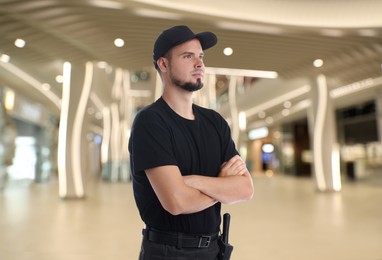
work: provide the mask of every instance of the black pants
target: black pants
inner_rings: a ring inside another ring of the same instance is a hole
[[[208,248],[180,248],[180,249],[175,246],[173,246],[151,242],[144,238],[143,238],[142,242],[141,251],[139,256],[139,260],[217,260],[219,249],[218,245],[217,240],[213,241]]]

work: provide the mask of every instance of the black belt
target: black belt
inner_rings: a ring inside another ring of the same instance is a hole
[[[150,241],[162,244],[170,245],[175,246],[179,248],[205,248],[209,247],[211,243],[218,239],[219,235],[218,233],[207,235],[193,235],[181,233],[176,233],[166,232],[158,230],[151,228],[147,228],[142,231],[144,238]]]

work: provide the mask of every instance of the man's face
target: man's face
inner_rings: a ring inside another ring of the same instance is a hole
[[[198,39],[193,39],[175,47],[171,51],[171,53],[168,59],[169,61],[169,76],[173,84],[185,90],[190,91],[197,91],[203,87],[204,77],[204,71],[205,69],[203,61],[203,51],[200,43]]]

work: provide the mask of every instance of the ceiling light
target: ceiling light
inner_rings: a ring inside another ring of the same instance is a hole
[[[271,124],[275,121],[274,120],[272,117],[268,117],[265,119],[266,123]]]
[[[363,90],[368,88],[373,87],[378,85],[378,79],[381,79],[382,77],[376,79],[370,78],[347,85],[340,87],[337,88],[330,91],[330,96],[333,98],[337,98],[350,94]]]
[[[41,86],[43,90],[48,91],[50,90],[51,86],[47,83],[43,83]]]
[[[262,151],[265,153],[272,153],[274,150],[274,145],[272,144],[264,144],[262,147]]]
[[[291,106],[291,102],[289,101],[285,101],[283,105],[285,109],[286,108],[290,108]]]
[[[322,67],[324,62],[323,61],[322,59],[317,59],[313,61],[313,66],[317,68]]]
[[[134,81],[134,83],[139,81],[139,79],[138,75],[135,74],[131,74],[130,79],[133,83]]]
[[[26,43],[23,39],[18,39],[20,38],[16,39],[14,43],[16,47],[21,48],[25,47]]]
[[[233,53],[233,49],[229,47],[225,48],[223,51],[224,55],[229,56],[231,56]]]
[[[0,60],[1,62],[8,63],[10,60],[10,56],[5,54],[1,54],[0,56]]]
[[[251,140],[253,140],[267,137],[269,132],[269,131],[267,127],[260,127],[262,128],[258,128],[250,130],[248,134],[248,138]]]
[[[258,114],[258,117],[261,119],[265,118],[266,114],[264,111],[260,111]]]
[[[125,43],[123,39],[119,38],[118,38],[114,40],[114,45],[117,47],[123,47]]]
[[[274,71],[253,70],[238,69],[222,68],[206,67],[206,70],[205,70],[207,74],[223,75],[238,76],[242,76],[260,78],[271,78],[273,79],[278,77],[278,73]]]
[[[281,113],[282,113],[283,116],[288,116],[290,114],[290,110],[288,109],[283,109]]]
[[[57,75],[55,79],[57,81],[55,82],[62,83],[63,83],[63,76],[61,75]]]
[[[94,6],[102,8],[115,9],[119,10],[124,8],[124,5],[121,3],[113,1],[105,0],[91,0],[90,3],[91,4]]]

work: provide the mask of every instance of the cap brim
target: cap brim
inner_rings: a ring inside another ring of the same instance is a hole
[[[210,48],[217,44],[217,37],[214,33],[210,32],[203,32],[195,35],[195,39],[196,37],[200,42],[203,50],[209,49]]]

